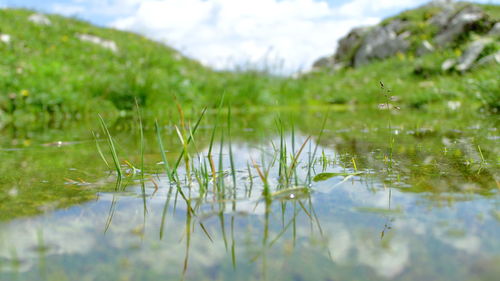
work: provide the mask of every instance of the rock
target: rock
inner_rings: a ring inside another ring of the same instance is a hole
[[[395,20],[384,26],[377,26],[368,31],[354,57],[354,67],[358,67],[366,64],[375,59],[383,59],[394,55],[400,52],[406,52],[410,45],[410,43],[404,39],[409,35],[405,33],[398,35],[398,32],[402,30],[405,27],[406,23],[400,20]]]
[[[337,62],[339,63],[334,63],[331,68],[332,70],[337,71],[342,69],[346,67],[347,66],[346,64],[342,62]]]
[[[110,50],[114,52],[118,52],[118,48],[115,42],[110,40],[106,40],[102,38],[93,35],[85,34],[78,34],[77,36],[80,40],[92,43],[98,45],[102,47]]]
[[[500,23],[495,24],[489,19],[487,14],[482,10],[481,6],[448,0],[435,0],[426,5],[433,11],[439,10],[440,12],[431,17],[427,22],[433,30],[436,29],[436,36],[429,41],[425,40],[420,43],[414,39],[425,38],[430,31],[426,33],[413,28],[417,26],[424,28],[430,28],[420,22],[416,22],[406,17],[396,18],[373,27],[355,28],[344,37],[339,40],[337,49],[334,55],[321,58],[314,63],[313,68],[328,68],[332,69],[346,67],[358,67],[369,63],[375,60],[385,59],[392,56],[410,51],[410,42],[418,44],[414,54],[418,56],[433,52],[453,42],[463,44],[456,41],[461,38],[469,40],[470,36],[462,36],[470,32],[481,35],[488,33],[488,37],[495,38],[500,34]],[[456,68],[457,70],[464,71],[469,70],[485,48],[479,42],[470,46],[470,47],[459,60],[449,59],[442,64],[442,69],[446,71]],[[415,69],[416,74],[421,70]],[[408,30],[413,30],[413,34]],[[490,60],[495,59],[491,56]]]
[[[460,58],[455,68],[459,71],[463,72],[469,70],[487,45],[492,42],[492,40],[488,38],[484,38],[474,41],[473,44],[472,42],[468,48]]]
[[[401,32],[407,24],[404,20],[394,20],[383,26],[377,26],[370,28],[365,27],[353,29],[348,35],[339,40],[337,49],[334,55],[330,57],[325,57],[318,60],[314,63],[313,68],[320,68],[327,67],[331,69],[336,70],[349,66],[357,67],[366,64],[375,59],[383,59],[394,55],[400,52],[405,53],[411,44],[406,39],[412,34],[409,32]]]
[[[331,57],[323,57],[317,60],[313,63],[313,68],[316,69],[326,68],[329,67],[334,64],[334,60],[333,57],[329,56]]]
[[[497,22],[488,33],[488,35],[493,36],[500,36],[500,22]]]
[[[11,36],[7,34],[0,34],[0,41],[7,44],[10,43],[11,39]]]
[[[473,26],[482,20],[486,19],[486,15],[480,8],[476,6],[468,5],[461,9],[457,12],[452,12],[450,13],[442,11],[446,14],[438,17],[439,19],[431,18],[431,23],[435,24],[441,29],[438,34],[434,39],[434,41],[438,46],[442,47],[446,45],[451,42],[455,41],[459,36],[465,32],[469,31]],[[443,21],[448,15],[448,20],[444,22]]]
[[[313,66],[313,70],[328,69],[333,71],[337,71],[346,67],[346,63],[342,62],[336,62],[333,56],[328,56],[330,57],[325,57],[321,58],[314,62]]]
[[[39,25],[51,25],[51,22],[49,18],[42,14],[41,14],[35,13],[37,14],[32,14],[28,19],[29,21]]]
[[[454,1],[434,1],[429,4],[432,6],[436,6],[440,8],[441,8],[441,12],[433,16],[428,22],[430,24],[436,26],[441,30],[447,26],[452,16],[454,15],[456,7]]]
[[[366,33],[368,32],[369,28],[365,27],[357,28],[350,31],[347,36],[341,38],[338,42],[338,46],[336,52],[334,56],[334,60],[340,62],[345,62],[351,65],[354,53],[354,52],[360,45]]]
[[[446,59],[448,60],[444,61],[441,67],[442,71],[444,71],[445,72],[450,70],[456,65],[457,61],[457,60],[452,58],[450,59]]]
[[[418,48],[416,52],[417,56],[421,56],[425,54],[433,52],[435,50],[434,46],[429,42],[430,41],[424,40],[421,44],[419,48]]]
[[[473,67],[477,67],[491,63],[496,63],[500,64],[500,51],[497,51],[496,53],[486,56],[482,58],[475,63]]]
[[[455,6],[456,2],[453,0],[432,0],[428,5],[441,7],[444,8],[453,8]]]

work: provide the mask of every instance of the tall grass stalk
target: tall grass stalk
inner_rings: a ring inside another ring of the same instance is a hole
[[[111,135],[105,122],[100,114],[98,114],[98,116],[100,120],[101,127],[103,131],[106,136],[108,143],[109,149],[111,153],[116,172],[119,179],[123,178],[123,174],[120,165],[115,146],[113,139]]]
[[[311,156],[311,154],[310,154],[308,166],[308,172],[307,174],[308,184],[311,185],[312,174],[313,162],[316,157],[317,152],[319,145],[320,142],[323,135],[327,120],[329,115],[329,111],[327,111],[325,115],[324,119],[322,123],[321,129],[318,136],[314,150]]]
[[[146,219],[147,210],[146,197],[145,183],[144,172],[144,152],[145,148],[144,137],[144,132],[141,113],[137,99],[136,100],[136,106],[138,122],[139,127],[140,147],[140,179],[142,196],[143,202],[144,218],[144,223]]]
[[[91,132],[93,136],[95,141],[96,147],[97,150],[99,155],[104,162],[107,167],[107,168],[111,170],[111,167],[105,157],[99,144],[99,140],[98,140],[97,136],[94,131],[91,131]]]
[[[198,128],[206,112],[207,108],[205,107],[202,111],[199,117],[192,130],[192,133],[190,134],[194,135]],[[188,152],[183,150],[179,156],[172,170],[172,177],[177,171],[177,169],[180,164],[180,163],[183,158],[185,153],[187,153]],[[189,136],[186,141],[186,145],[188,145],[191,141],[191,136]],[[180,112],[182,113],[182,109]],[[183,120],[183,115],[182,118]]]
[[[161,129],[159,125],[157,120],[155,120],[155,129],[157,137],[159,147],[163,163],[164,170],[167,175],[170,182],[174,182],[174,178],[172,174],[172,171],[168,162],[166,155],[166,151],[164,147],[162,138],[161,133]]]
[[[228,117],[227,121],[228,131],[228,136],[229,156],[231,173],[233,184],[233,193],[234,199],[236,196],[236,172],[233,155],[231,137],[231,107],[229,104],[228,109]]]
[[[224,171],[223,151],[224,139],[224,131],[222,128],[221,132],[221,136],[219,148],[219,159],[218,167],[219,175],[217,181],[217,189],[218,199],[220,200],[224,200],[225,198],[225,192]]]
[[[221,98],[217,111],[214,126],[212,130],[211,135],[208,152],[207,156],[210,164],[212,174],[212,178],[214,189],[214,195],[216,191],[217,170],[216,172],[216,170],[215,165],[212,154],[213,146],[218,125],[220,113],[221,112],[224,100],[224,92]]]
[[[289,184],[289,180],[296,169],[297,163],[298,165],[298,160],[305,146],[309,141],[311,138],[311,136],[309,136],[304,142],[301,146],[297,152],[293,157],[291,164],[288,170],[289,172],[286,177],[287,182],[286,183],[287,187]]]

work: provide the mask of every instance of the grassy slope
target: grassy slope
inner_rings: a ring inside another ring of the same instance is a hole
[[[395,103],[403,107],[416,108],[441,108],[450,101],[458,101],[470,107],[476,106],[493,110],[500,110],[500,67],[496,64],[487,65],[464,74],[455,72],[445,73],[441,71],[441,65],[446,59],[459,57],[466,49],[469,41],[479,37],[473,32],[463,41],[422,57],[417,57],[412,54],[421,40],[430,40],[434,35],[435,31],[424,22],[439,10],[426,7],[418,9],[406,11],[381,23],[384,24],[396,18],[407,20],[411,22],[408,28],[413,34],[411,38],[412,48],[408,54],[402,54],[386,60],[376,62],[358,69],[347,69],[333,74],[326,70],[308,75],[304,78],[308,94],[314,97],[321,102],[340,103],[370,104],[374,106],[379,102],[383,102],[384,98],[378,85],[380,80],[387,85],[398,99]],[[480,5],[491,19],[497,22],[500,18],[500,5]],[[495,46],[484,51],[490,53],[500,49],[500,45],[498,39]]]
[[[8,45],[0,41],[0,109],[4,114],[24,116],[28,113],[49,112],[51,116],[74,116],[91,112],[101,111],[127,110],[133,108],[135,96],[140,103],[154,111],[161,111],[171,107],[174,94],[183,105],[213,105],[225,90],[227,99],[237,106],[252,104],[265,104],[274,102],[267,89],[272,85],[281,85],[276,89],[281,89],[285,80],[255,72],[237,73],[226,73],[214,72],[194,61],[182,56],[176,51],[168,47],[132,33],[97,27],[82,21],[70,19],[55,15],[48,15],[53,24],[49,26],[41,26],[31,23],[28,19],[33,11],[8,9],[0,11],[0,33],[11,35],[11,41]],[[92,34],[108,40],[114,40],[120,50],[116,53],[88,42],[82,42],[77,38],[78,34]]]
[[[456,57],[466,48],[466,44],[459,45],[419,58],[409,55],[402,55],[357,69],[349,69],[333,74],[327,71],[308,74],[298,79],[275,77],[257,72],[217,72],[209,70],[196,62],[181,56],[177,51],[132,33],[96,27],[82,21],[49,14],[52,26],[38,26],[28,21],[31,10],[0,10],[0,33],[12,35],[10,44],[0,43],[0,124],[10,119],[19,122],[42,118],[66,117],[77,118],[88,113],[105,112],[111,113],[132,108],[136,97],[149,114],[153,116],[172,110],[174,95],[185,107],[198,109],[202,106],[214,106],[224,91],[226,98],[233,106],[245,110],[254,105],[354,104],[373,107],[383,100],[378,84],[382,80],[400,100],[396,103],[402,107],[423,108],[439,107],[449,101],[459,101],[470,106],[498,106],[500,70],[497,65],[490,65],[466,74],[440,72],[440,64],[449,57]],[[433,32],[423,24],[433,11],[417,10],[405,12],[395,17],[405,17],[413,22],[412,28],[421,31],[421,40]],[[77,39],[77,34],[90,34],[115,41],[120,50],[116,53]],[[494,18],[499,19],[499,5],[481,5]],[[414,74],[416,64],[425,70],[423,75]]]

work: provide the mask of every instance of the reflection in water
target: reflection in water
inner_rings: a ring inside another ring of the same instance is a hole
[[[159,171],[165,163],[144,170],[145,176],[124,178],[117,192],[100,192],[95,200],[35,217],[0,223],[0,280],[189,280],[455,280],[481,280],[485,276],[495,276],[495,265],[500,256],[500,245],[497,237],[500,226],[494,215],[499,205],[497,194],[492,190],[453,194],[452,189],[437,193],[429,192],[429,187],[419,188],[437,179],[414,176],[413,169],[422,169],[434,175],[436,168],[431,160],[415,168],[416,160],[430,156],[420,151],[407,151],[403,145],[395,146],[393,169],[386,169],[382,150],[366,139],[351,139],[350,135],[339,141],[333,133],[325,133],[324,138],[309,138],[292,131],[259,144],[231,139],[226,135],[224,140],[205,147],[195,140],[189,166],[180,165],[176,177]],[[473,174],[492,177],[487,163],[478,162],[460,175],[473,181]],[[467,198],[449,204],[428,199],[437,196],[455,198],[459,195]],[[454,172],[463,168],[457,164],[462,158],[458,157],[446,158],[445,164],[453,166]],[[453,187],[457,180],[443,174],[441,180]],[[414,154],[416,158],[397,158],[404,153]],[[471,151],[468,158],[475,159]],[[478,185],[487,184],[480,180]]]

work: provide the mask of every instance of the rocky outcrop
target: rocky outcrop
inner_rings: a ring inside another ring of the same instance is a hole
[[[486,56],[480,59],[475,63],[474,67],[479,67],[487,64],[494,63],[500,64],[500,51],[497,51],[497,52]]]
[[[455,70],[461,72],[465,72],[475,67],[481,66],[490,63],[500,63],[500,50],[495,53],[484,56],[480,58],[484,50],[489,46],[495,44],[493,38],[482,38],[472,42],[467,48],[465,52],[457,59],[451,58],[444,61],[441,67],[442,70],[445,71]]]
[[[416,52],[417,56],[421,56],[435,51],[435,47],[427,40],[424,40],[419,47]]]
[[[385,26],[377,26],[368,31],[365,35],[354,57],[353,67],[358,67],[367,64],[376,59],[384,59],[392,56],[400,52],[403,53],[407,51],[410,45],[410,43],[405,39],[411,34],[407,32],[400,33],[405,26],[405,22],[396,19]]]
[[[326,69],[336,70],[346,67],[360,67],[373,61],[385,59],[400,53],[410,53],[415,56],[420,56],[437,51],[450,45],[455,48],[464,44],[464,39],[470,38],[469,33],[473,31],[476,35],[496,38],[500,33],[500,24],[491,21],[486,13],[477,5],[458,3],[448,0],[438,0],[419,8],[424,10],[417,13],[430,15],[417,22],[414,15],[410,17],[400,16],[372,27],[355,28],[344,37],[339,40],[336,51],[333,55],[321,58],[313,64],[313,69]],[[465,71],[472,68],[484,49],[483,43],[487,42],[480,40],[465,51],[462,58],[447,61],[442,68],[448,70],[454,68],[460,71]]]
[[[451,58],[444,61],[441,66],[441,70],[444,72],[451,70],[457,64],[457,60],[453,58]]]
[[[410,45],[406,38],[410,35],[409,32],[400,32],[404,29],[406,22],[399,20],[395,20],[384,26],[376,26],[369,28],[364,27],[360,28],[355,28],[344,37],[339,40],[337,50],[333,56],[321,58],[314,63],[313,67],[318,68],[322,68],[326,67],[339,69],[345,66],[349,66],[358,67],[367,64],[371,61],[377,59],[384,59],[394,55],[400,52],[406,52]]]
[[[430,23],[435,25],[438,27],[439,31],[437,35],[434,39],[435,44],[441,48],[454,41],[463,34],[473,29],[483,21],[486,19],[486,15],[478,6],[469,5],[459,9],[458,11],[446,9],[444,10],[433,18],[431,18]]]
[[[371,29],[367,27],[361,27],[359,28],[355,28],[349,32],[346,36],[341,38],[338,42],[337,50],[334,55],[321,58],[314,62],[313,67],[315,69],[323,69],[327,68],[331,70],[338,70],[343,68],[347,66],[352,66],[354,63],[354,55],[356,51],[360,46],[366,33]]]
[[[445,28],[448,24],[457,7],[456,8],[456,3],[453,1],[434,1],[429,4],[431,6],[438,7],[441,11],[428,20],[428,23],[432,25],[436,26],[440,29],[441,29]]]
[[[488,35],[493,36],[500,36],[500,22],[497,22],[488,33]]]
[[[480,55],[486,46],[490,43],[491,43],[491,39],[479,39],[481,40],[474,41],[460,58],[456,67],[457,70],[463,72],[469,70],[477,59],[478,59]]]
[[[324,57],[315,61],[313,65],[313,68],[326,68],[331,66],[334,62],[333,57]]]
[[[365,35],[370,29],[362,26],[361,28],[355,28],[344,37],[339,40],[337,50],[333,58],[334,61],[352,64],[353,53],[360,45]]]
[[[336,62],[334,58],[332,57],[325,57],[318,60],[313,64],[313,68],[327,68],[335,71],[343,68],[347,65],[346,64],[342,62]]]

